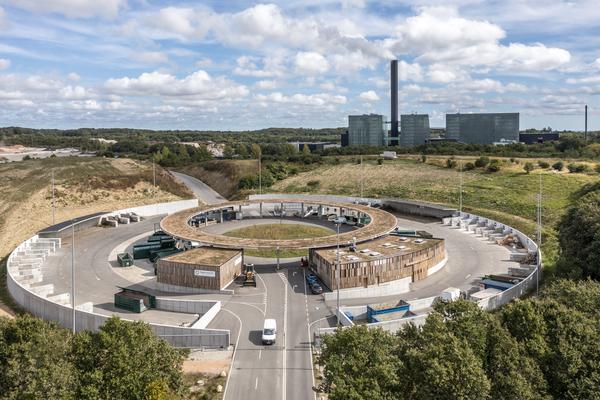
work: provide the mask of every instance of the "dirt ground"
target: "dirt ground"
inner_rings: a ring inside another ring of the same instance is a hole
[[[232,351],[192,351],[187,360],[184,361],[182,369],[185,374],[202,373],[212,375],[217,375],[224,371],[228,374],[232,358]]]

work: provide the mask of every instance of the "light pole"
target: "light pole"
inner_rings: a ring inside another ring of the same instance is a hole
[[[360,178],[360,195],[361,199],[363,198],[364,188],[364,176],[363,157],[361,153],[360,158],[361,175]]]
[[[462,213],[463,201],[463,188],[462,190],[463,182],[463,170],[462,163],[459,163],[459,208],[459,212]]]
[[[258,156],[258,160],[259,178],[259,195],[262,194],[262,177],[261,158],[261,153],[259,153]]]
[[[74,259],[75,235],[74,225],[76,221],[72,220],[72,240],[71,263],[71,289],[72,311],[72,333],[75,334],[76,326],[76,320],[75,299],[75,292]]]
[[[55,222],[55,186],[54,171],[52,171],[52,223],[54,226]]]
[[[336,278],[337,284],[337,325],[340,326],[340,282],[341,278],[340,257],[340,250],[339,233],[341,221],[337,221],[336,225],[337,231],[337,236],[336,234],[337,242],[336,260],[337,280]]]
[[[280,268],[280,248],[278,245],[276,248],[277,265],[276,269],[279,270]]]

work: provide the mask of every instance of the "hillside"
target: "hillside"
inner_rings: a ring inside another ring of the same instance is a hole
[[[102,211],[108,211],[134,206],[190,198],[192,195],[186,187],[173,180],[170,175],[158,166],[156,171],[158,191],[153,195],[152,190],[153,177],[151,164],[128,159],[108,159],[89,157],[65,157],[0,164],[0,244],[0,259],[4,258],[19,243],[43,228],[52,224],[52,197],[51,184],[53,171],[55,176],[55,221],[59,222],[75,217]]]

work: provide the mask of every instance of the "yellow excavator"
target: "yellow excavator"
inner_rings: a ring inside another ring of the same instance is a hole
[[[256,287],[257,286],[256,281],[256,274],[254,268],[254,264],[244,264],[244,274],[243,272],[244,277],[243,286],[252,286]]]

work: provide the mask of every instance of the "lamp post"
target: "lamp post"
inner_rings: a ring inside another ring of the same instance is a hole
[[[336,237],[337,241],[336,261],[337,277],[336,282],[337,280],[337,325],[340,326],[340,282],[341,278],[340,257],[340,250],[339,233],[341,222],[339,219],[336,223],[337,233]]]
[[[71,290],[72,312],[72,333],[75,334],[76,326],[76,320],[75,299],[75,292],[74,259],[74,255],[75,237],[75,233],[74,226],[76,221],[72,220],[72,240],[71,263]]]

